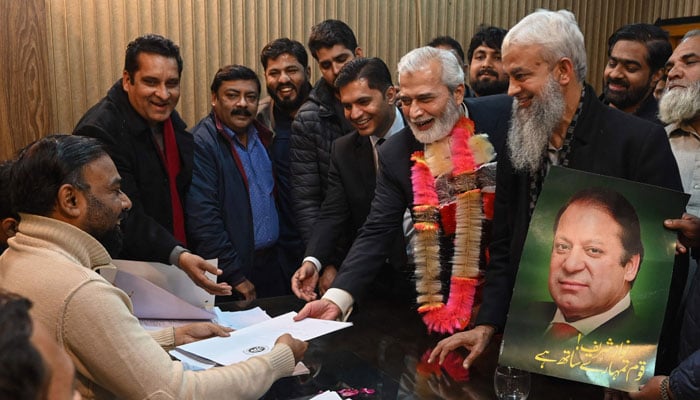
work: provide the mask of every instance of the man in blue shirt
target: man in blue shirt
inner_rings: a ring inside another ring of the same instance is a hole
[[[186,204],[188,236],[198,253],[208,258],[218,258],[219,267],[224,271],[220,279],[230,283],[246,300],[290,293],[289,285],[291,274],[283,271],[278,258],[279,219],[275,196],[275,182],[268,148],[272,139],[272,133],[255,119],[261,86],[255,72],[244,66],[230,64],[217,71],[211,86],[212,112],[194,127],[195,149],[193,177]]]

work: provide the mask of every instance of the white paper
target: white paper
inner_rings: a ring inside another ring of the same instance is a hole
[[[169,319],[210,320],[214,318],[215,314],[211,311],[214,305],[214,296],[194,284],[185,272],[174,266],[151,262],[142,262],[126,260],[114,260],[113,264],[117,267],[116,276],[112,282],[129,295],[133,304],[134,313],[138,318],[149,319]],[[209,278],[213,280],[213,275],[208,274]],[[216,260],[212,261],[216,266]]]
[[[286,332],[298,339],[306,341],[353,325],[349,322],[330,321],[308,318],[294,323],[293,318],[297,313],[291,312],[258,324],[232,332],[229,337],[216,337],[180,346],[177,348],[222,365],[228,365],[243,361],[254,356],[265,354],[271,351],[277,338]]]
[[[215,307],[216,320],[215,322],[221,325],[237,330],[263,322],[272,319],[269,315],[259,307],[254,308],[249,310],[230,312],[221,311],[219,307]]]
[[[313,400],[342,400],[342,397],[339,396],[337,392],[333,391],[326,391],[310,399]]]

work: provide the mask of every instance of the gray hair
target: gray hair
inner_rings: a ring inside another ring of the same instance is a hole
[[[506,53],[508,48],[512,45],[539,45],[543,47],[542,58],[552,66],[561,59],[565,57],[571,59],[579,82],[584,82],[587,70],[587,62],[584,38],[576,21],[574,14],[567,10],[552,11],[541,9],[528,15],[522,19],[506,34],[502,46],[502,53]]]
[[[441,80],[449,89],[452,93],[460,84],[464,85],[464,72],[457,58],[452,52],[445,50],[428,46],[424,46],[413,50],[403,56],[398,63],[399,84],[400,86],[400,75],[406,73],[412,73],[424,68],[432,61],[437,61],[441,64],[442,70]]]
[[[700,29],[694,29],[689,31],[682,37],[681,41],[682,42],[692,37],[700,36]]]

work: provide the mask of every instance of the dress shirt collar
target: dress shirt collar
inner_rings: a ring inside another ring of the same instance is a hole
[[[587,335],[617,315],[629,308],[631,304],[631,300],[629,292],[617,304],[610,309],[602,313],[573,322],[567,322],[564,317],[562,312],[557,308],[555,315],[549,325],[548,330],[552,325],[554,323],[567,323],[575,328],[584,335]]]

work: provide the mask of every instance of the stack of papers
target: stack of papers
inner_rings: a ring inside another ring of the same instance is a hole
[[[221,365],[228,365],[247,360],[251,357],[265,354],[271,351],[277,338],[287,332],[295,338],[306,341],[319,337],[332,332],[352,326],[351,322],[330,321],[308,318],[298,322],[292,321],[297,312],[291,312],[281,316],[232,332],[229,337],[216,337],[180,346],[169,353],[179,359],[183,356],[191,356],[201,361],[205,360]]]

